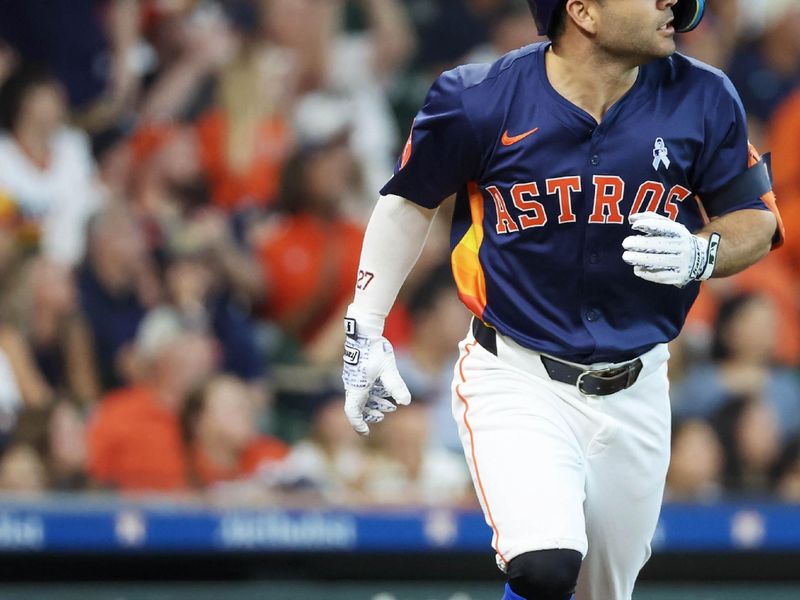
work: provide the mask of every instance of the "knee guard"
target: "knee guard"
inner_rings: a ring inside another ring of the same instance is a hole
[[[526,600],[569,600],[574,592],[582,559],[581,554],[575,550],[563,549],[552,549],[524,553],[511,560],[508,566],[508,583],[512,591]]]

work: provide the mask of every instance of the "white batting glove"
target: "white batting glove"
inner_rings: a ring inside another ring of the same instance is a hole
[[[382,327],[364,319],[357,319],[352,316],[352,311],[348,311],[348,316],[345,320],[345,331],[344,364],[342,377],[345,389],[345,413],[353,428],[361,435],[369,435],[368,423],[377,423],[383,420],[384,414],[395,411],[397,407],[392,401],[400,405],[409,405],[412,396],[397,369],[392,344],[382,336]]]
[[[715,266],[720,237],[718,233],[713,233],[708,240],[694,235],[683,225],[654,212],[646,212],[631,215],[629,219],[633,229],[643,235],[630,235],[623,240],[623,260],[634,267],[634,274],[643,279],[657,283],[675,285],[681,288],[693,280],[705,280],[711,277]]]

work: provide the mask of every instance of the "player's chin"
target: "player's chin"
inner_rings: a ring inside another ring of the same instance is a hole
[[[654,58],[665,58],[670,56],[676,52],[677,46],[674,37],[660,37],[653,46]]]

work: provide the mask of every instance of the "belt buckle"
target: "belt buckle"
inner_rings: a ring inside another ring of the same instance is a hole
[[[595,396],[595,395],[583,390],[583,380],[587,375],[594,374],[596,371],[589,369],[583,371],[579,374],[575,384],[578,390],[582,395],[589,396]]]
[[[634,361],[619,367],[612,369],[603,369],[597,370],[587,369],[580,373],[575,384],[578,390],[582,395],[589,396],[597,396],[597,394],[592,394],[583,390],[583,380],[587,375],[591,375],[595,376],[599,374],[600,378],[604,378],[602,374],[613,371],[619,371],[612,377],[616,377],[624,373],[627,377],[625,386],[621,389],[626,389],[631,386],[634,372]]]

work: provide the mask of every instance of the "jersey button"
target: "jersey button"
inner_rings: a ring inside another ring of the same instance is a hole
[[[594,322],[598,320],[600,316],[598,312],[596,310],[592,309],[588,311],[587,310],[586,316],[587,320],[591,322]]]
[[[597,155],[593,155],[590,161],[593,166],[595,166],[599,165],[600,159],[601,158]]]

